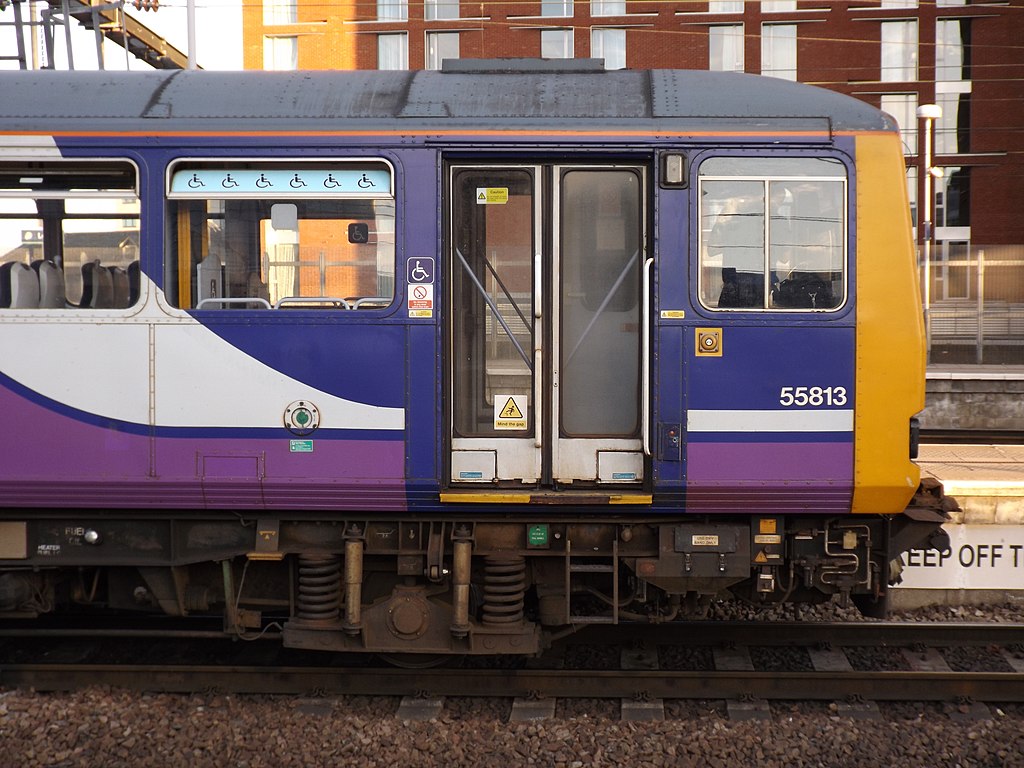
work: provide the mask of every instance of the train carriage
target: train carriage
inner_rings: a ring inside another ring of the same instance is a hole
[[[690,71],[604,71],[599,62],[456,62],[437,72],[167,73],[8,73],[0,78],[0,238],[27,234],[3,250],[0,283],[0,612],[11,620],[53,612],[144,613],[221,617],[229,635],[280,626],[286,646],[399,653],[535,653],[567,625],[669,620],[727,593],[760,602],[851,597],[867,611],[882,611],[904,550],[943,544],[941,500],[919,490],[914,419],[924,399],[924,338],[900,144],[894,121],[862,102],[815,88],[763,77]]]

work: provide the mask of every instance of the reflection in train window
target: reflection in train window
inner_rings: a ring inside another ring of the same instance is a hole
[[[705,161],[700,167],[700,300],[704,307],[727,310],[831,310],[842,306],[846,289],[846,189],[845,168],[837,161],[818,158],[721,158]]]
[[[139,219],[140,207],[135,166],[125,161],[48,161],[0,162],[0,310],[59,309],[114,309],[131,307],[139,298]]]
[[[287,309],[291,308],[368,309],[389,306],[394,295],[395,243],[395,204],[391,189],[391,171],[384,163],[361,163],[357,165],[235,163],[189,163],[174,167],[170,180],[173,264],[167,291],[177,306],[188,309]]]

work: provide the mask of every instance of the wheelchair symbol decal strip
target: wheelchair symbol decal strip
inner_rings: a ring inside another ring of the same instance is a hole
[[[377,169],[339,169],[327,170],[268,169],[262,170],[236,169],[200,170],[185,169],[174,172],[169,193],[177,197],[246,196],[260,195],[320,197],[334,195],[349,197],[389,197],[391,193],[391,176],[388,171]]]

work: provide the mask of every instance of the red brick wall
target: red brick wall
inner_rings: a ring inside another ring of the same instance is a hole
[[[428,31],[461,31],[460,54],[462,58],[535,57],[540,53],[540,28],[573,27],[576,58],[590,57],[590,31],[593,26],[627,27],[627,67],[638,69],[664,67],[702,69],[708,66],[708,26],[717,22],[745,24],[745,67],[747,72],[760,72],[760,25],[767,21],[798,24],[798,79],[853,95],[877,106],[882,93],[917,93],[919,105],[934,101],[934,23],[941,18],[972,18],[972,74],[971,155],[936,159],[939,165],[957,164],[972,167],[971,210],[972,241],[977,244],[1024,243],[1024,217],[1018,212],[1024,199],[1024,57],[1019,54],[1024,33],[1024,3],[938,7],[930,0],[921,0],[917,9],[882,9],[869,0],[850,2],[799,0],[797,12],[762,14],[759,1],[747,0],[741,14],[708,14],[706,3],[684,0],[627,2],[628,16],[591,18],[589,2],[576,2],[574,18],[541,18],[539,2],[506,4],[463,1],[460,20],[424,22],[422,2],[410,2],[408,22],[376,22],[375,0],[349,0],[328,4],[299,1],[299,25],[263,27],[262,4],[245,0],[243,38],[246,68],[262,68],[264,34],[298,34],[300,69],[352,68],[373,69],[377,62],[377,33],[407,31],[409,67],[416,70],[425,67],[425,36]],[[906,83],[880,83],[880,21],[918,18],[919,81]]]

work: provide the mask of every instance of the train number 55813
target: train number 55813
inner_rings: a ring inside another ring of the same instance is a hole
[[[846,388],[841,386],[833,387],[811,387],[800,386],[796,387],[782,387],[779,399],[780,404],[785,407],[800,407],[845,406],[848,400]]]

